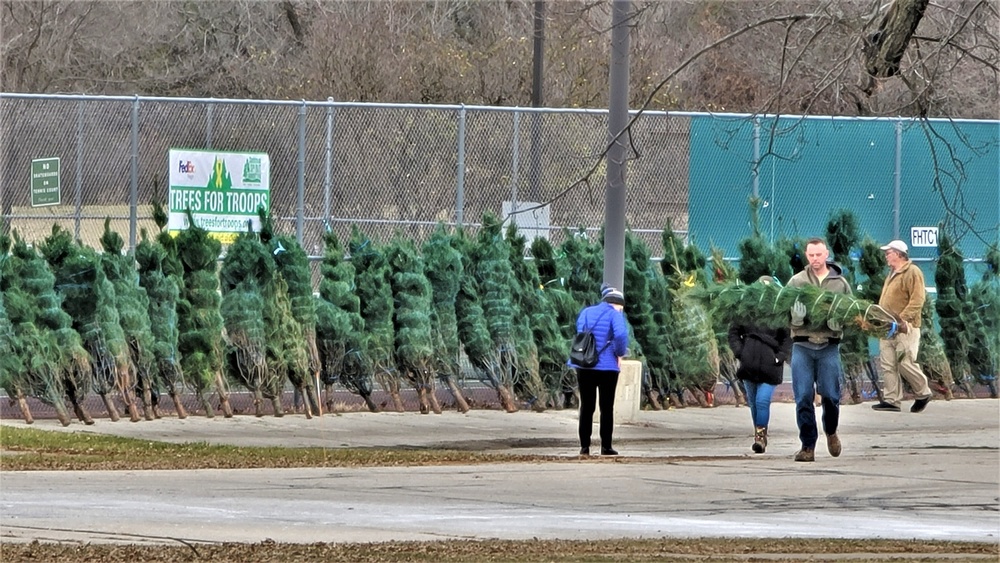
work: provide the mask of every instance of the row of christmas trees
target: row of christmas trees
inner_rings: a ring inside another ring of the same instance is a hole
[[[124,241],[105,224],[101,254],[74,241],[68,231],[57,226],[35,249],[16,236],[0,238],[0,386],[19,401],[26,420],[32,419],[24,397],[33,396],[53,406],[63,424],[70,423],[65,398],[82,421],[91,422],[82,401],[90,391],[100,395],[112,420],[119,417],[113,398],[119,396],[132,420],[157,416],[154,398],[159,390],[172,398],[179,417],[187,415],[178,395],[189,389],[196,393],[208,417],[215,415],[209,397],[214,391],[225,416],[231,416],[228,387],[235,383],[251,393],[259,416],[267,399],[276,415],[283,413],[282,392],[289,380],[307,400],[306,416],[321,414],[321,386],[330,410],[335,383],[359,394],[373,412],[375,384],[389,394],[394,408],[402,411],[401,386],[416,388],[422,412],[440,412],[435,387],[447,387],[460,411],[470,408],[461,390],[460,358],[464,352],[479,378],[493,387],[503,408],[512,412],[520,401],[538,409],[569,406],[575,382],[565,362],[578,310],[596,300],[603,274],[602,244],[581,231],[567,234],[558,250],[541,238],[529,243],[511,224],[505,231],[496,216],[486,215],[477,235],[440,226],[421,247],[399,235],[383,245],[354,227],[346,248],[331,230],[326,236],[317,298],[307,255],[293,237],[275,233],[269,217],[261,213],[261,231],[241,233],[219,262],[222,246],[196,225],[173,238],[163,230],[167,216],[154,205],[159,234],[151,238],[144,232],[133,256],[122,253]],[[760,233],[756,202],[751,202],[752,235],[740,243],[738,271],[713,247],[710,264],[695,244],[684,244],[668,226],[662,233],[664,257],[657,265],[641,237],[626,236],[625,288],[632,354],[644,364],[644,398],[651,408],[662,408],[667,401],[682,407],[685,390],[707,407],[720,375],[742,397],[733,377],[736,362],[725,343],[728,323],[740,316],[762,317],[761,296],[744,298],[760,274],[786,281],[803,266],[804,241],[786,238],[771,246]],[[997,279],[1000,256],[992,247],[983,280],[967,289],[961,255],[943,233],[935,279],[940,332],[922,330],[921,360],[939,391],[950,397],[953,381],[968,393],[975,382],[990,384],[997,368],[1000,300]],[[845,266],[845,274],[860,291],[839,313],[828,308],[809,317],[839,314],[844,317],[878,297],[887,267],[875,241],[861,239],[854,215],[845,210],[831,216],[826,235],[834,258]],[[851,397],[860,401],[860,378],[875,377],[864,330],[849,330],[842,347]],[[769,312],[778,324],[788,315],[775,298]],[[933,326],[933,310],[927,304],[925,326]],[[858,328],[871,328],[871,319],[859,318]],[[857,265],[849,256],[860,248]]]

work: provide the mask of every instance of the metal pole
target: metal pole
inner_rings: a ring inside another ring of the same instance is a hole
[[[609,146],[607,154],[607,185],[605,199],[604,283],[621,288],[627,295],[628,288],[624,288],[624,256],[626,181],[626,133],[622,135]],[[628,23],[630,0],[612,0],[612,38],[609,80],[609,142],[625,130],[628,120],[629,48],[630,44]]]
[[[893,209],[893,239],[900,239],[900,212],[901,178],[901,159],[902,137],[902,122],[897,120],[895,125],[896,141],[895,164],[894,192]]]
[[[512,212],[516,212],[518,207],[517,203],[518,199],[518,190],[519,150],[519,133],[520,111],[515,108],[514,115],[512,149],[512,172],[511,176]]]
[[[83,144],[82,140],[84,115],[84,101],[81,100],[78,104],[78,113],[76,153],[75,194],[74,204],[75,206],[74,229],[74,240],[80,240],[80,234],[82,207],[82,176]]]
[[[297,179],[296,223],[296,237],[300,245],[303,245],[304,235],[304,198],[306,137],[305,133],[306,125],[306,113],[307,107],[304,100],[299,110],[299,120],[298,129],[299,137],[298,141],[299,147],[298,156]]]
[[[760,122],[759,118],[754,118],[753,133],[753,151],[752,160],[754,164],[752,173],[753,189],[752,194],[754,198],[759,198],[759,179],[760,157]]]
[[[463,103],[459,110],[457,150],[456,209],[456,222],[459,227],[463,226],[464,204],[464,187],[465,165],[465,139],[466,117],[466,110]]]
[[[334,106],[332,104],[334,98],[330,97],[326,100],[331,103],[327,108],[327,123],[326,146],[326,166],[324,188],[324,214],[323,212],[324,221],[330,221],[330,205],[332,177],[332,159]]]
[[[212,149],[213,127],[213,111],[214,105],[210,100],[206,106],[206,136],[205,145],[206,149]]]
[[[133,252],[136,246],[138,185],[138,149],[139,115],[139,98],[137,94],[133,100],[132,106],[131,127],[131,173],[129,243],[129,253]]]
[[[545,4],[544,0],[535,0],[533,18],[533,71],[532,94],[532,107],[542,107],[543,99],[544,37],[544,21]],[[541,175],[540,164],[541,142],[541,116],[539,112],[532,112],[530,129],[531,141],[531,151],[529,157],[529,200],[536,202],[541,200],[540,185]]]

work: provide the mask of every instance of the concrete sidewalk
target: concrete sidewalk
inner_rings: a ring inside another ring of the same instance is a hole
[[[166,543],[178,538],[199,542],[244,541],[381,541],[389,539],[691,537],[695,536],[893,538],[993,541],[1000,539],[1000,400],[933,401],[923,414],[872,412],[870,403],[843,406],[841,420],[844,455],[831,459],[821,439],[815,463],[795,463],[791,458],[798,446],[792,403],[774,403],[768,453],[751,454],[752,428],[748,408],[726,407],[641,412],[637,423],[616,426],[614,443],[622,458],[577,459],[576,412],[564,411],[508,413],[476,410],[467,414],[353,413],[306,420],[303,416],[165,419],[139,423],[99,421],[89,428],[77,423],[65,428],[50,420],[36,421],[35,428],[75,432],[96,432],[156,440],[243,445],[460,449],[548,455],[575,459],[570,463],[533,463],[474,466],[208,471],[0,473],[0,537],[3,541],[62,540]],[[22,421],[4,420],[2,425],[25,426]]]

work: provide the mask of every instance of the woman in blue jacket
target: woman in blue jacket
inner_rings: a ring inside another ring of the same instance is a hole
[[[589,455],[594,413],[598,392],[600,399],[600,421],[601,455],[618,455],[612,446],[614,416],[613,411],[617,384],[621,367],[621,358],[627,354],[628,332],[624,313],[624,294],[616,288],[604,286],[601,293],[602,299],[600,303],[584,308],[578,316],[576,327],[578,333],[589,329],[594,336],[599,356],[597,364],[589,368],[578,366],[571,361],[567,364],[576,370],[580,396],[579,435],[581,447],[580,455]]]

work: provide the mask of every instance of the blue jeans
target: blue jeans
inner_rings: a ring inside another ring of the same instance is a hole
[[[745,390],[747,403],[750,409],[753,422],[755,427],[767,427],[769,422],[770,412],[770,404],[775,386],[768,383],[760,383],[744,380],[743,385]]]
[[[828,345],[820,350],[813,349],[796,342],[793,346],[791,363],[793,390],[796,407],[796,415],[800,441],[803,449],[814,449],[818,436],[817,425],[813,400],[816,392],[822,397],[822,421],[824,432],[829,435],[836,433],[838,427],[842,372],[839,345]]]

